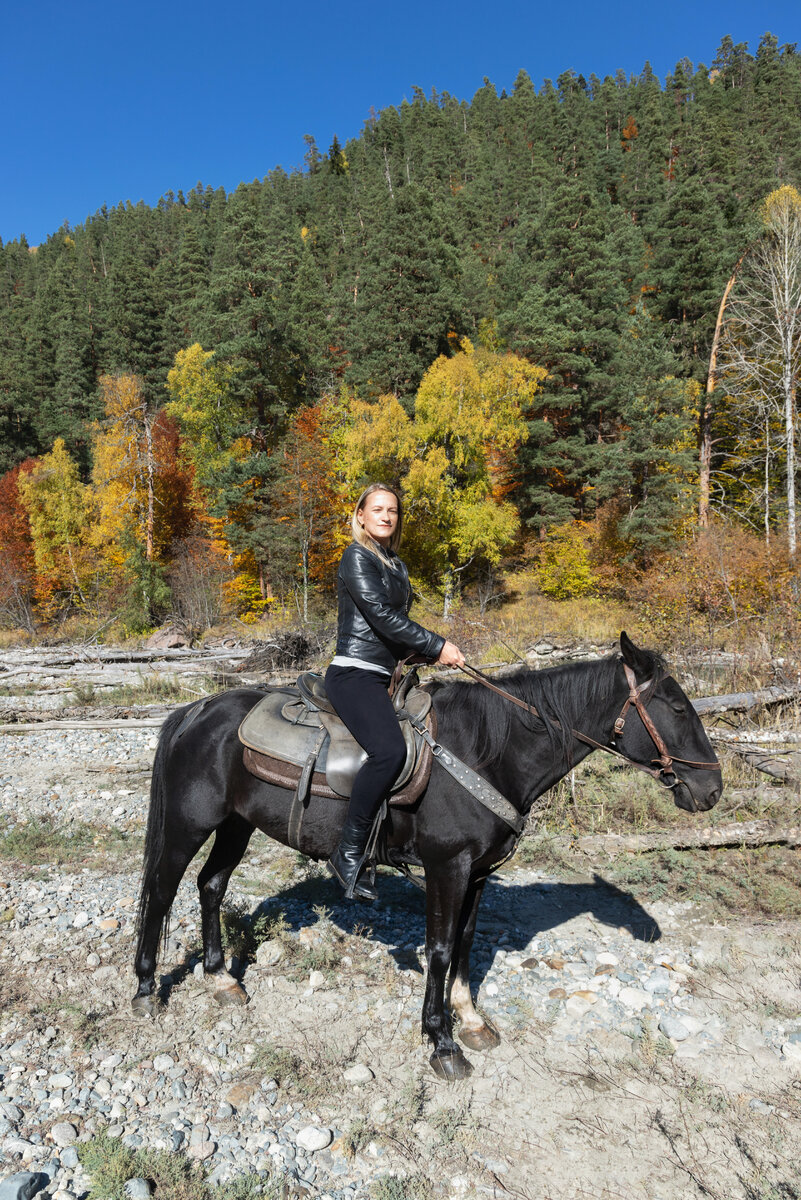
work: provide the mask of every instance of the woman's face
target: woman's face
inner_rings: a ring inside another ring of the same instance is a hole
[[[398,523],[398,502],[395,496],[391,493],[383,491],[375,491],[369,496],[363,507],[357,511],[357,519],[370,537],[379,544],[385,547],[389,547]]]

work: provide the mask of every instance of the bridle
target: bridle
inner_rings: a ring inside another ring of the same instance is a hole
[[[638,685],[633,671],[627,664],[622,663],[629,688],[629,694],[613,726],[613,732],[608,743],[602,743],[575,729],[569,730],[576,739],[589,746],[620,758],[630,765],[658,780],[664,786],[672,790],[680,782],[672,768],[675,761],[700,769],[720,770],[719,763],[702,762],[686,759],[670,753],[665,742],[647,711],[643,695],[652,689],[655,681],[650,679]],[[659,753],[651,762],[658,763],[658,767],[650,766],[633,759],[617,748],[613,741],[623,733],[627,714],[633,705]],[[547,720],[554,725],[560,725],[555,719],[545,717],[533,706],[492,683],[476,668],[466,662],[460,669],[474,680],[543,721]]]

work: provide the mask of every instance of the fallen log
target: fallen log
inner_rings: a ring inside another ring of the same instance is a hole
[[[720,696],[701,697],[691,701],[698,715],[716,715],[728,712],[746,712],[759,707],[765,707],[801,698],[801,686],[789,687],[772,686],[764,689]]]
[[[32,723],[17,723],[0,725],[0,733],[26,733],[31,732],[100,729],[129,728],[160,728],[166,717],[94,720],[81,721],[77,720],[44,721]]]
[[[754,748],[748,749],[736,744],[730,746],[733,752],[743,759],[756,769],[772,777],[788,783],[801,784],[801,754],[787,752],[787,759],[770,757],[762,751]]]
[[[716,827],[674,829],[644,834],[583,835],[573,839],[558,836],[552,840],[564,849],[577,849],[589,856],[604,854],[612,858],[624,853],[651,852],[669,849],[689,849],[752,846],[777,844],[795,847],[801,845],[801,826],[786,826],[770,820],[756,820]]]
[[[794,730],[747,730],[743,732],[726,731],[718,729],[706,730],[709,739],[727,744],[734,748],[738,745],[743,745],[746,749],[769,745],[788,745],[801,743],[801,732]]]

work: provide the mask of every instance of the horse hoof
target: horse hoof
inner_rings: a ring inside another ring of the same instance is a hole
[[[472,1073],[473,1067],[458,1048],[453,1052],[434,1052],[429,1059],[431,1067],[439,1078],[449,1082],[465,1079]]]
[[[481,1052],[494,1049],[500,1044],[501,1038],[497,1031],[488,1021],[480,1029],[461,1028],[458,1032],[459,1040],[471,1050]]]
[[[160,1006],[156,995],[138,995],[133,998],[131,1002],[131,1006],[134,1016],[141,1018],[151,1018],[155,1016]]]
[[[222,1007],[233,1006],[244,1006],[249,1002],[249,998],[245,990],[235,980],[220,987],[213,992],[213,998],[217,1004]]]

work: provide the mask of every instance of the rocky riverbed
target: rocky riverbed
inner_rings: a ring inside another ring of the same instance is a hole
[[[801,939],[796,925],[714,924],[698,906],[647,904],[605,883],[602,867],[585,878],[552,878],[525,864],[525,852],[488,884],[475,942],[473,984],[480,1006],[502,1035],[501,1047],[488,1054],[468,1053],[475,1072],[466,1082],[447,1086],[432,1075],[419,1032],[423,987],[424,897],[406,881],[388,873],[380,877],[381,902],[371,909],[344,904],[320,867],[258,835],[231,884],[228,922],[232,965],[251,997],[246,1008],[219,1009],[202,976],[194,867],[179,891],[160,973],[164,1006],[155,1020],[135,1021],[131,1014],[134,919],[154,730],[118,729],[0,733],[0,833],[6,840],[0,870],[0,1200],[31,1195],[59,1200],[87,1197],[93,1181],[80,1161],[81,1148],[104,1132],[129,1148],[186,1155],[223,1188],[238,1176],[256,1177],[284,1193],[342,1200],[488,1196],[559,1200],[589,1196],[679,1200],[692,1195],[763,1200],[801,1196]]]

